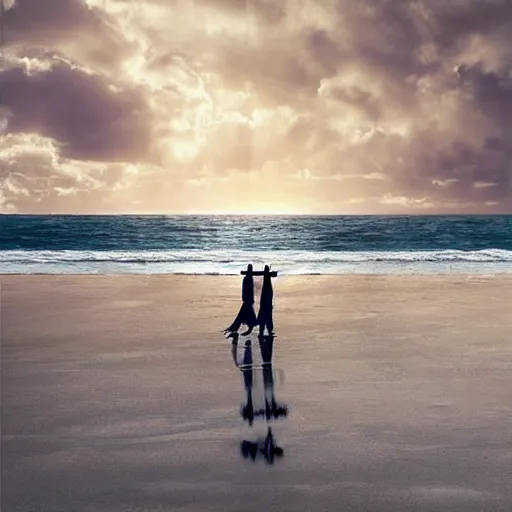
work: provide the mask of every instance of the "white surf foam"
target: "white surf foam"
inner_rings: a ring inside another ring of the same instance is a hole
[[[291,251],[196,250],[175,250],[117,251],[40,251],[10,250],[0,252],[0,273],[86,273],[199,274],[238,274],[249,262],[258,267],[268,263],[282,274],[317,274],[360,273],[413,273],[476,272],[481,273],[512,272],[512,251],[497,249],[489,249],[474,251],[448,250],[420,251]]]

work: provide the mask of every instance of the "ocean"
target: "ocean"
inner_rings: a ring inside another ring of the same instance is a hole
[[[267,263],[281,274],[329,274],[352,273],[386,274],[399,273],[478,273],[491,274],[512,272],[512,215],[476,216],[177,216],[60,216],[0,215],[0,273],[87,274],[237,274],[251,262],[257,270]]]

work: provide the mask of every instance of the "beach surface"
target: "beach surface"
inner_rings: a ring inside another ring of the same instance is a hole
[[[232,321],[240,306],[241,277],[187,276],[1,276],[1,408],[2,512],[22,512],[275,511],[326,510],[393,512],[404,511],[511,512],[512,493],[512,275],[363,276],[295,276],[274,279],[274,318],[276,337],[273,348],[274,394],[279,403],[289,406],[288,416],[269,423],[284,454],[270,465],[260,456],[254,461],[241,457],[240,442],[266,436],[267,421],[257,418],[251,428],[239,415],[246,398],[243,375],[234,360],[244,357],[245,342],[241,337],[237,353],[220,332]],[[254,369],[254,405],[261,406],[263,390],[261,371]],[[255,365],[259,358],[258,337],[250,336]]]

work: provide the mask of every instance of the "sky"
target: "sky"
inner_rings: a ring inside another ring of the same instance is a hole
[[[0,213],[274,213],[304,214],[469,213],[512,213],[512,0],[4,0],[3,56],[0,65]]]

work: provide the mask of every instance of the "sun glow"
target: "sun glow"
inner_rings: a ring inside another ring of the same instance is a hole
[[[304,214],[304,211],[296,207],[289,205],[272,205],[265,207],[257,206],[240,209],[234,208],[230,208],[214,210],[193,210],[185,212],[191,215],[229,215],[252,216],[262,216],[285,215],[297,215]]]

